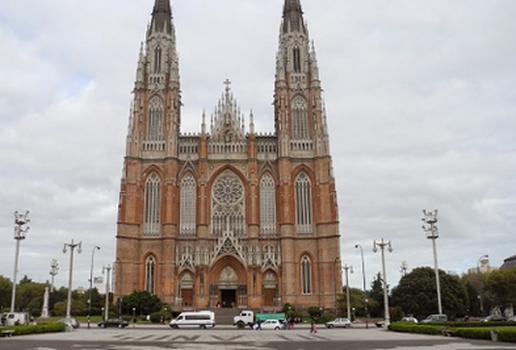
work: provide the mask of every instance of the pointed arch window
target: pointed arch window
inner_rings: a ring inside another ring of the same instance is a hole
[[[185,176],[181,182],[180,203],[180,235],[194,236],[196,232],[196,183],[194,177],[189,174]]]
[[[244,188],[242,183],[234,172],[227,170],[220,175],[213,184],[212,191],[212,228],[211,226],[212,235],[222,237],[226,231],[234,236],[241,236],[245,235],[245,219]]]
[[[160,231],[161,188],[161,183],[159,178],[156,173],[152,173],[147,180],[145,186],[145,202],[144,225],[144,235],[159,235]]]
[[[260,184],[260,229],[262,235],[276,235],[276,207],[275,184],[271,174],[267,174],[262,177]]]
[[[296,216],[296,225],[298,234],[312,234],[312,205],[311,182],[306,173],[302,172],[297,177],[295,183],[295,194]]]
[[[156,97],[151,101],[149,109],[148,123],[147,134],[147,141],[158,141],[163,139],[163,108],[162,103],[160,99]]]
[[[305,295],[310,294],[312,294],[312,267],[310,258],[308,256],[304,255],[301,260],[301,293]]]
[[[296,140],[304,140],[308,139],[309,134],[308,133],[307,107],[306,101],[303,98],[299,97],[293,101],[292,113],[293,121],[292,120],[293,128],[293,138]]]
[[[294,73],[301,73],[301,55],[300,50],[298,46],[297,46],[293,48],[293,65]]]
[[[155,294],[156,270],[156,262],[153,256],[151,256],[147,258],[145,265],[145,290],[152,294]]]
[[[154,73],[159,74],[161,71],[162,54],[162,50],[159,46],[155,48],[154,57]]]

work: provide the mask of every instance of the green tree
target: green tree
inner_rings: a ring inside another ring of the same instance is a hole
[[[405,314],[411,314],[420,319],[425,317],[429,314],[436,313],[438,304],[436,287],[435,274],[434,270],[429,267],[421,267],[413,270],[408,274],[402,277],[398,285],[392,290],[392,305],[400,307]],[[459,276],[450,275],[440,269],[439,273],[443,311],[452,319],[458,316],[462,316],[466,314],[469,303],[469,298],[465,287],[460,281]]]
[[[25,274],[21,280],[20,280],[18,284],[21,285],[27,283],[32,283],[32,279],[28,278],[27,274],[26,276]]]
[[[368,296],[369,298],[369,308],[371,317],[384,317],[384,299],[383,284],[382,277],[379,271],[376,276],[373,280],[371,284],[371,289]],[[387,292],[389,289],[389,285],[387,285]]]
[[[77,315],[83,315],[86,311],[86,309],[84,303],[80,301],[76,300],[75,301],[72,297],[70,312],[72,316]],[[66,316],[67,302],[67,300],[63,300],[65,301],[60,301],[54,304],[54,312],[56,316]]]
[[[123,313],[131,315],[133,312],[133,307],[137,315],[149,315],[154,312],[160,311],[163,306],[162,302],[157,295],[150,294],[148,291],[136,290],[129,295],[124,297],[123,304]]]
[[[92,288],[91,291],[91,315],[101,315],[102,313],[102,308],[105,307],[105,295],[100,294],[97,288]],[[88,305],[89,291],[88,289],[81,297],[81,301],[85,304],[86,309],[88,309]],[[110,311],[112,309],[111,305],[110,307]]]
[[[355,308],[355,312],[357,316],[364,317],[365,315],[365,308],[364,310],[365,299],[363,290],[356,288],[349,287],[350,295],[350,309]],[[338,295],[337,301],[338,303],[337,309],[338,316],[342,316],[347,317],[347,301],[345,287],[344,289],[344,293]]]
[[[61,314],[57,312],[56,313],[55,306],[56,303],[65,301],[67,298],[67,289],[63,287],[59,288],[61,289],[55,290],[49,294],[49,311],[52,316],[60,316]]]
[[[33,282],[25,276],[23,283],[21,282],[17,288],[16,303],[16,309],[26,311],[35,316],[40,316],[42,309],[44,296],[46,284]]]
[[[8,308],[10,304],[12,292],[12,281],[8,278],[1,275],[0,276],[0,312],[4,309]]]
[[[485,290],[493,305],[497,305],[500,309],[502,315],[507,308],[507,307],[516,305],[516,268],[511,268],[507,269],[502,269],[493,271],[488,275],[485,287]]]
[[[481,273],[478,271],[474,272],[470,272],[461,276],[461,282],[466,288],[469,298],[469,314],[473,316],[485,316],[486,312],[491,309],[491,303],[487,296],[485,292],[485,286],[489,273]]]

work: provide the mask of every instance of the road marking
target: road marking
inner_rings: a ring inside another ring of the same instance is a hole
[[[415,350],[413,349],[422,350],[435,350],[439,349],[446,350],[494,350],[498,349],[502,350],[509,349],[506,345],[501,345],[493,346],[491,345],[487,346],[479,345],[475,345],[468,343],[447,343],[445,344],[436,345],[428,346],[416,346],[418,347],[410,346],[400,346],[392,348],[391,350]],[[377,348],[376,350],[385,350],[385,348]]]

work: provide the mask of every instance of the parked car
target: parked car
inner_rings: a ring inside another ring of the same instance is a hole
[[[418,321],[415,317],[411,316],[405,316],[407,317],[403,317],[401,321],[403,322],[407,322],[418,323]]]
[[[59,323],[64,323],[66,327],[76,329],[80,327],[80,324],[77,319],[73,318],[63,318],[57,321]]]
[[[108,320],[102,321],[98,323],[98,326],[102,328],[113,327],[124,328],[128,326],[128,322],[126,320],[119,318],[109,318]]]
[[[504,321],[508,320],[503,316],[497,315],[490,315],[481,319],[481,322],[491,322],[500,321]]]
[[[281,320],[273,319],[269,319],[259,323],[255,324],[254,329],[271,330],[279,330],[284,327],[283,326],[282,322],[279,321]]]
[[[423,323],[430,323],[443,322],[447,322],[448,320],[448,318],[446,314],[431,314],[425,319],[420,322]]]
[[[351,321],[347,318],[336,318],[335,320],[324,323],[327,328],[339,328],[337,327],[344,328],[350,328],[351,326]]]

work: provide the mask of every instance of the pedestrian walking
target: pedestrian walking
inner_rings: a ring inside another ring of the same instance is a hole
[[[317,329],[316,325],[315,320],[313,317],[311,323],[310,333],[317,333]]]

